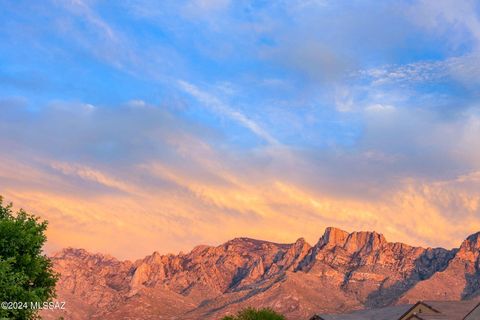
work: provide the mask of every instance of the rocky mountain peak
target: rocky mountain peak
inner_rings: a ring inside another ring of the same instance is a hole
[[[356,252],[363,249],[369,251],[380,249],[387,242],[384,236],[376,232],[364,231],[349,233],[343,230],[332,227],[328,227],[316,246],[320,247],[330,248],[338,246],[341,247],[350,252]]]
[[[462,244],[460,248],[461,250],[476,251],[480,250],[480,232],[478,232],[476,233],[471,235],[467,237],[467,238]]]
[[[239,237],[231,240],[225,243],[224,246],[228,249],[234,248],[255,247],[261,246],[262,244],[267,243],[266,241],[258,240],[245,237]]]
[[[212,246],[204,245],[198,245],[190,252],[193,254],[204,252],[206,250],[210,249],[211,247]]]
[[[349,235],[345,243],[344,248],[348,251],[355,252],[363,249],[369,251],[381,249],[382,246],[387,243],[386,239],[383,235],[376,232],[368,232],[363,231],[359,232],[354,232]]]
[[[68,301],[74,314],[67,314],[65,318],[77,320],[84,319],[114,319],[163,318],[193,320],[214,320],[248,305],[274,307],[287,315],[287,319],[306,319],[319,310],[336,312],[368,307],[377,307],[390,305],[399,301],[415,301],[423,299],[460,299],[480,296],[480,258],[480,233],[469,236],[458,249],[451,250],[416,247],[400,243],[389,243],[381,233],[364,231],[351,233],[329,226],[315,246],[310,246],[302,237],[290,245],[246,238],[237,238],[217,246],[197,246],[187,254],[163,255],[157,252],[135,262],[121,261],[99,254],[92,254],[80,249],[65,249],[53,257],[55,268],[62,276],[57,286],[59,298]],[[53,313],[47,320],[59,318]]]
[[[466,238],[461,245],[459,249],[456,257],[459,259],[471,261],[475,261],[479,258],[480,254],[480,232],[473,234]]]
[[[89,252],[84,249],[72,248],[69,247],[61,250],[53,255],[53,259],[66,260],[84,260],[88,259],[89,260],[106,261],[117,262],[118,260],[111,255],[98,253],[93,254]]]
[[[349,235],[349,233],[343,230],[333,227],[327,227],[323,235],[320,239],[318,245],[319,247],[324,246],[332,247],[339,246],[344,246],[345,242]]]
[[[300,248],[306,245],[308,245],[308,244],[304,238],[302,238],[304,237],[297,239],[294,244],[293,246],[297,248]]]

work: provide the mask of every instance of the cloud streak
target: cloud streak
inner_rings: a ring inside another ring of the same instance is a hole
[[[182,80],[179,83],[180,87],[186,92],[198,100],[205,107],[220,115],[226,116],[240,124],[270,144],[276,145],[279,142],[274,138],[257,123],[238,111],[230,107],[221,101],[216,97],[208,93],[201,90],[194,85]]]
[[[50,221],[49,251],[70,245],[132,258],[155,251],[172,252],[187,250],[199,243],[216,244],[236,236],[247,236],[289,243],[302,235],[314,243],[328,224],[351,230],[376,229],[392,240],[429,245],[456,246],[467,233],[480,230],[479,198],[480,144],[478,8],[476,2],[412,1],[399,4],[370,2],[298,1],[164,1],[136,0],[121,2],[77,1],[50,1],[40,4],[9,2],[0,13],[0,62],[0,194]]]
[[[235,149],[215,147],[224,144],[219,136],[212,138],[208,128],[194,127],[186,120],[159,107],[137,103],[126,103],[112,113],[105,107],[97,106],[85,113],[82,103],[77,111],[62,108],[63,103],[58,103],[45,111],[45,116],[35,116],[29,120],[28,109],[14,107],[0,123],[0,146],[5,150],[16,135],[15,150],[0,157],[1,193],[14,202],[50,220],[49,251],[68,245],[109,252],[121,257],[135,258],[156,250],[167,252],[184,251],[199,243],[216,244],[235,236],[247,236],[289,243],[302,235],[314,243],[324,227],[334,225],[348,229],[378,229],[394,240],[434,245],[454,246],[467,233],[480,228],[478,191],[480,181],[472,159],[470,172],[463,174],[453,172],[440,175],[433,172],[419,176],[424,166],[412,165],[408,154],[392,155],[392,150],[402,150],[393,146],[391,138],[381,145],[375,136],[378,125],[389,124],[374,117],[367,122],[372,135],[366,134],[360,154],[327,151],[314,154],[310,151],[272,144],[239,154]],[[478,133],[478,120],[471,119],[462,132],[466,149]],[[81,157],[72,157],[62,151],[68,143]],[[428,138],[445,142],[442,130]],[[74,116],[76,129],[64,130]],[[466,223],[468,230],[451,222],[459,219]],[[47,124],[50,130],[33,139]],[[63,140],[55,140],[54,136],[61,129]],[[199,95],[200,103],[213,103],[208,99]],[[29,131],[16,131],[11,128],[24,128],[28,122]],[[124,148],[137,154],[124,157]],[[419,141],[412,154],[424,147]],[[373,108],[367,112],[386,112]],[[392,119],[402,119],[397,115],[391,114]],[[403,130],[401,124],[392,130]],[[379,175],[376,183],[371,175]],[[103,157],[108,149],[108,161]],[[451,137],[458,143],[461,139]],[[467,152],[463,156],[473,156]]]

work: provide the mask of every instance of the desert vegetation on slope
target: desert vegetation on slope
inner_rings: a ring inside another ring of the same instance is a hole
[[[266,308],[260,309],[251,308],[247,308],[240,311],[234,316],[226,316],[221,320],[285,320],[285,317],[282,315],[277,313],[271,309]]]

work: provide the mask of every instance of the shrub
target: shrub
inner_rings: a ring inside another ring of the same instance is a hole
[[[277,313],[271,309],[267,308],[259,309],[251,308],[247,308],[240,311],[234,316],[227,316],[221,319],[224,320],[285,320],[285,317],[282,315]]]

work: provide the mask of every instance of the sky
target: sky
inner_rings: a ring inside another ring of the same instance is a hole
[[[405,1],[255,0],[130,0],[118,1],[80,0],[0,1],[0,194],[9,202],[49,221],[47,253],[66,247],[79,247],[133,260],[156,251],[163,253],[187,252],[199,244],[217,245],[232,238],[242,236],[279,242],[293,242],[301,236],[314,245],[327,226],[334,226],[346,230],[377,230],[389,239],[416,245],[455,247],[469,234],[480,231],[480,3],[467,0]]]

